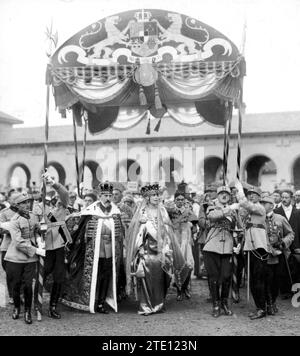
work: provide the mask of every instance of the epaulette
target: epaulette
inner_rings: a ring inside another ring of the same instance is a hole
[[[5,208],[0,211],[0,215],[7,213],[11,210],[12,211],[10,208],[11,207],[7,207]]]

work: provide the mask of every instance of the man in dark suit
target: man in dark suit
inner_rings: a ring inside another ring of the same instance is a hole
[[[275,203],[274,209],[278,209],[282,205],[281,198],[281,194],[280,190],[276,189],[276,191],[275,189],[272,195],[274,199],[274,203]]]
[[[294,241],[290,247],[292,254],[295,249],[300,248],[300,211],[295,208],[292,204],[293,191],[287,189],[282,191],[281,195],[282,201],[282,205],[278,209],[274,209],[274,213],[280,214],[286,218],[291,226],[295,235]],[[291,283],[288,270],[286,265],[282,264],[280,267],[281,275],[280,289],[283,299],[288,299],[291,295]]]

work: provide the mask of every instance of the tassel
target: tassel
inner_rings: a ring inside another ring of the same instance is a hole
[[[161,118],[160,118],[157,124],[154,129],[154,131],[158,132],[160,128],[161,122]]]
[[[60,113],[62,118],[66,118],[67,117],[66,114],[66,109],[59,109],[59,113]]]
[[[139,95],[140,105],[147,105],[147,99],[145,95],[144,90],[142,85],[140,85],[139,88]]]
[[[155,87],[154,91],[155,95],[155,105],[156,109],[162,109],[162,105],[159,94],[157,85],[155,82]]]
[[[146,134],[149,135],[151,131],[150,130],[150,117],[149,117],[146,131]]]

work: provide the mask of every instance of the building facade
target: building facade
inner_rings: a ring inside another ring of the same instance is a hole
[[[127,181],[159,181],[167,186],[170,192],[174,191],[176,184],[183,180],[195,191],[203,189],[203,185],[218,180],[222,177],[222,171],[224,136],[224,128],[213,126],[205,122],[198,126],[183,126],[169,116],[162,119],[159,132],[154,131],[157,119],[151,120],[151,135],[146,134],[147,121],[143,121],[127,131],[110,128],[97,135],[87,135],[85,177],[85,187],[95,186],[100,180]],[[243,180],[251,184],[258,185],[264,190],[272,191],[277,184],[289,183],[300,189],[300,112],[246,114],[243,119],[241,171]],[[9,186],[26,186],[39,185],[44,159],[44,127],[13,127],[22,122],[0,112],[0,183],[2,191]],[[48,167],[64,185],[76,186],[75,150],[72,125],[49,127],[48,160]],[[233,115],[232,130],[229,146],[228,169],[228,181],[232,180],[236,177],[237,133],[237,117]],[[79,165],[81,170],[82,160],[84,127],[77,127]]]

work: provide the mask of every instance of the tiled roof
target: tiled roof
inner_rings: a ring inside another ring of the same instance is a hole
[[[0,123],[5,123],[13,125],[14,124],[23,124],[23,121],[18,119],[16,119],[16,118],[1,111],[0,112]]]
[[[199,126],[193,127],[184,126],[178,123],[170,117],[165,117],[162,121],[159,132],[152,131],[156,124],[157,120],[151,122],[151,134],[147,136],[146,131],[147,121],[144,120],[134,127],[127,130],[119,130],[110,128],[97,135],[92,135],[88,133],[87,138],[88,142],[99,141],[108,141],[121,139],[144,140],[152,140],[199,137],[210,137],[223,135],[224,128],[213,126],[205,122]],[[268,113],[246,114],[243,120],[243,135],[285,133],[300,132],[300,111],[295,112],[284,112]],[[16,128],[1,130],[0,135],[0,145],[33,144],[40,144],[44,142],[44,127],[23,127],[21,128]],[[49,129],[49,143],[64,143],[73,141],[73,129],[71,124],[67,126],[51,126]],[[232,123],[232,133],[237,133],[237,116],[234,116]],[[77,137],[79,141],[83,139],[83,128],[78,127],[77,132]]]

